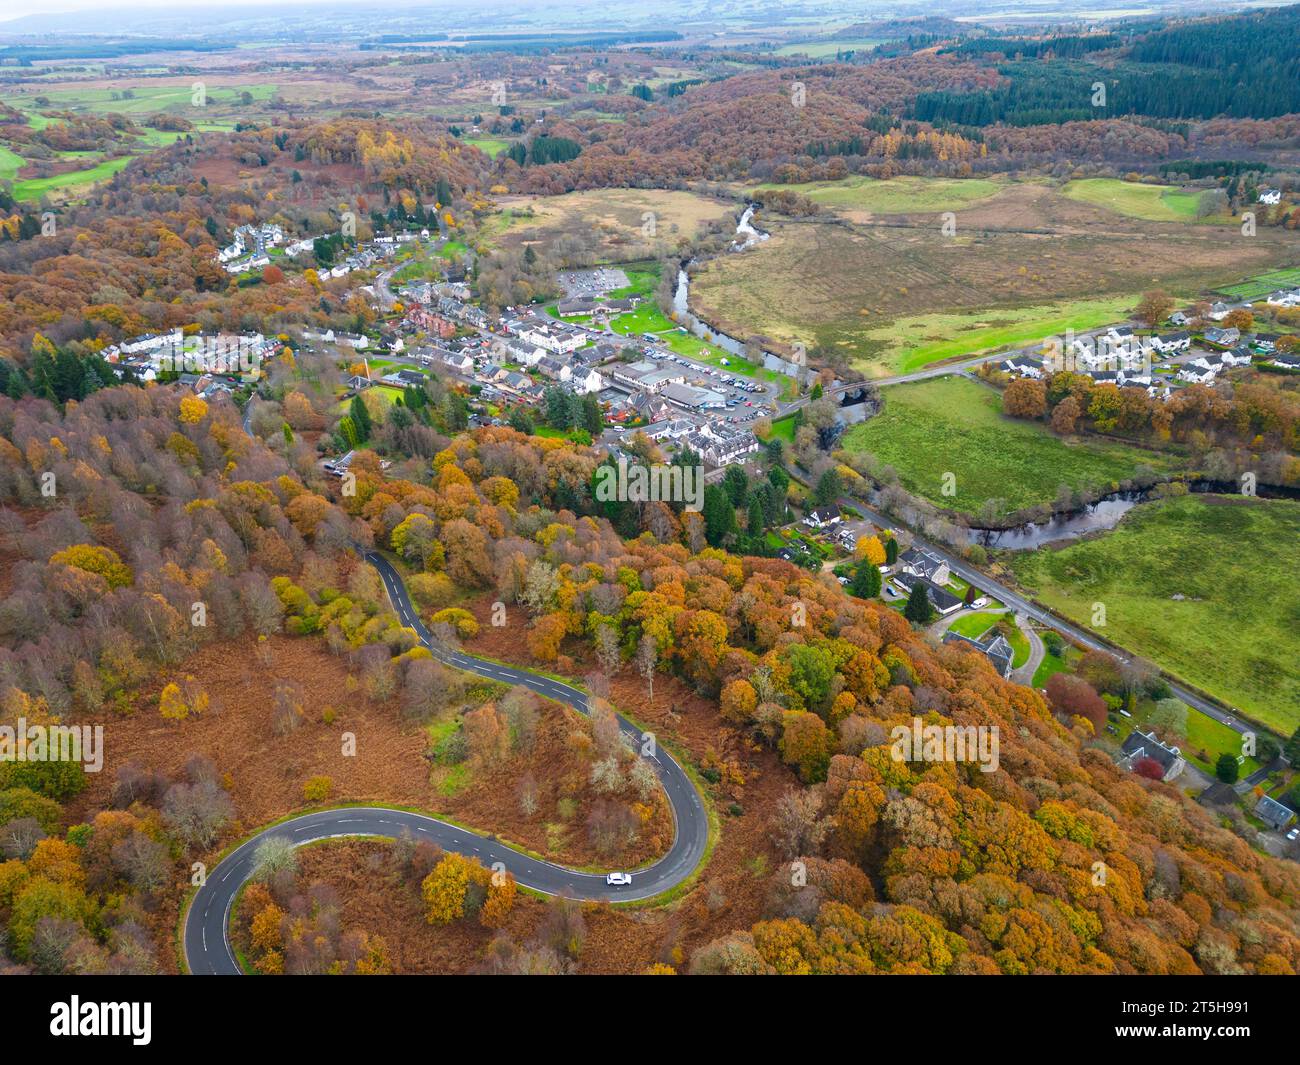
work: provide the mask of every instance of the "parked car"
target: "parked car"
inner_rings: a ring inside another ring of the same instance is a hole
[[[630,873],[622,872],[612,872],[607,875],[606,880],[607,886],[630,886],[632,881],[632,877]]]
[[[1287,834],[1285,839],[1293,841],[1300,837],[1300,827],[1291,829]]]

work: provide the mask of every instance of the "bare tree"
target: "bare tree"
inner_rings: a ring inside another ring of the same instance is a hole
[[[621,662],[621,656],[617,632],[613,625],[605,624],[599,627],[596,634],[595,643],[596,656],[602,671],[607,677],[612,677],[617,671]]]
[[[654,678],[659,656],[657,643],[653,636],[647,634],[642,636],[638,646],[636,661],[637,670],[646,682],[648,703],[653,704]]]
[[[216,839],[221,829],[233,815],[233,805],[228,794],[213,781],[207,780],[193,784],[179,783],[172,786],[164,797],[162,813],[164,822],[172,833],[189,847],[208,848]]]

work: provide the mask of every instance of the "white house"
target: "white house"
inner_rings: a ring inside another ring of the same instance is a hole
[[[1281,202],[1281,190],[1276,188],[1265,188],[1259,190],[1257,199],[1259,203],[1267,205],[1275,205]]]
[[[1178,378],[1191,383],[1208,383],[1214,379],[1218,371],[1217,367],[1200,366],[1195,363],[1190,363],[1183,366],[1178,373]]]
[[[751,431],[724,423],[706,422],[690,440],[692,448],[700,453],[708,464],[719,467],[732,464],[759,450],[759,442]]]
[[[565,368],[570,372],[567,380],[576,393],[585,395],[600,392],[606,387],[606,383],[600,373],[591,367],[572,366]]]
[[[803,517],[803,523],[811,528],[822,529],[833,527],[843,521],[839,506],[831,503],[831,505],[810,511]]]
[[[1190,346],[1191,340],[1190,334],[1184,330],[1162,336],[1152,337],[1151,346],[1163,355],[1170,355],[1182,351],[1186,351]]]
[[[458,353],[446,352],[442,358],[442,363],[451,371],[461,374],[469,374],[473,368],[473,359],[465,353]]]

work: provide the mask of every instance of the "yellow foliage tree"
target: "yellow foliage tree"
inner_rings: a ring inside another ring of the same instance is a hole
[[[49,560],[51,564],[64,565],[103,577],[111,589],[131,585],[133,578],[132,571],[115,552],[106,547],[84,544],[71,546],[53,554]]]
[[[201,398],[197,396],[185,396],[180,402],[179,416],[182,423],[191,425],[199,423],[206,416],[208,409],[207,403]]]
[[[873,564],[879,566],[884,565],[886,561],[886,551],[880,540],[876,535],[860,537],[855,546],[855,553],[859,559],[865,558]]]
[[[426,907],[426,918],[429,924],[448,924],[464,916],[464,905],[471,877],[471,861],[462,855],[449,851],[422,883],[422,894]]]
[[[480,923],[485,927],[495,929],[502,927],[513,907],[517,892],[516,881],[507,873],[493,873],[488,889],[486,899],[480,913]]]

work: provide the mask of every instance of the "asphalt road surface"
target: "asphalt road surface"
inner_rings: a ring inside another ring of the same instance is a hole
[[[636,901],[652,897],[685,880],[703,860],[708,840],[708,819],[701,797],[682,768],[661,746],[648,747],[641,730],[620,716],[620,728],[635,749],[642,750],[656,772],[674,813],[675,839],[666,855],[652,865],[634,872],[630,886],[608,887],[604,874],[583,873],[531,857],[487,836],[420,814],[380,807],[346,807],[310,813],[270,827],[243,842],[212,869],[194,896],[184,921],[183,948],[189,972],[200,975],[238,975],[240,970],[228,937],[231,909],[239,889],[254,874],[257,845],[269,836],[283,836],[296,846],[330,838],[360,836],[396,838],[405,834],[478,859],[489,868],[499,863],[521,885],[548,894],[584,900]],[[396,612],[437,658],[451,666],[498,681],[522,686],[588,714],[587,694],[561,681],[440,647],[418,617],[399,574],[383,556],[367,550],[362,556],[379,571]]]

